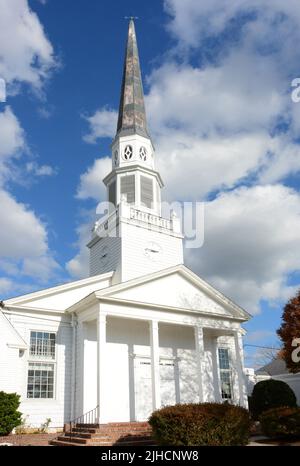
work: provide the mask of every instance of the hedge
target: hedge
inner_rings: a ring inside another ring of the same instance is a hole
[[[259,382],[255,385],[252,393],[251,400],[249,406],[252,417],[257,420],[262,413],[270,409],[284,406],[293,407],[297,407],[296,397],[292,389],[285,382],[277,380],[270,379],[263,381]]]
[[[217,446],[244,445],[248,443],[250,425],[249,412],[245,409],[241,407],[223,403],[201,403],[199,404],[179,404],[172,406],[165,407],[154,412],[149,419],[149,423],[152,427],[153,435],[159,445],[180,446],[194,446],[213,445]]]
[[[260,422],[262,431],[266,436],[274,438],[300,437],[300,407],[281,407],[279,408],[275,408],[264,412],[260,417]]]

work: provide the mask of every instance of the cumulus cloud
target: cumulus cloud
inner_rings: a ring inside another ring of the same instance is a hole
[[[108,137],[113,137],[116,131],[117,121],[117,113],[115,110],[108,108],[104,107],[97,110],[92,116],[83,115],[83,118],[88,122],[89,126],[89,131],[83,138],[85,142],[90,143],[96,143],[99,138]]]
[[[56,65],[53,48],[37,16],[30,8],[27,0],[0,0],[0,77],[4,78],[8,84],[24,83],[28,84],[37,91],[41,91],[44,82],[48,77],[50,72]]]
[[[29,291],[39,283],[45,283],[57,275],[59,267],[49,247],[47,228],[31,207],[18,201],[12,194],[12,181],[20,182],[19,176],[21,169],[34,177],[49,176],[55,173],[53,168],[47,165],[40,165],[36,162],[26,162],[25,157],[31,153],[26,141],[26,135],[18,118],[11,107],[6,105],[0,113],[0,213],[2,220],[0,239],[1,270],[7,276],[1,277],[0,290],[3,294],[25,292]],[[30,86],[32,90],[42,96],[44,82],[50,75],[56,64],[52,46],[37,16],[30,8],[27,0],[0,0],[0,78],[5,80],[8,93],[13,94],[20,92],[24,83]],[[26,277],[26,283],[22,282],[22,277]]]
[[[19,151],[25,148],[25,141],[24,132],[17,118],[10,107],[6,105],[4,111],[0,112],[0,160],[8,159],[6,158],[17,155]]]
[[[92,215],[90,215],[90,218],[80,225],[77,229],[77,233],[78,239],[76,245],[78,251],[76,255],[70,260],[66,264],[66,268],[69,274],[76,279],[84,278],[89,275],[89,251],[86,245],[91,239]]]
[[[298,269],[300,261],[300,194],[290,188],[279,185],[267,185],[265,186],[241,187],[232,191],[219,194],[215,199],[207,203],[205,208],[204,243],[201,249],[186,250],[186,258],[189,265],[202,276],[246,308],[251,313],[257,313],[259,309],[259,301],[263,299],[273,302],[286,299],[295,292],[295,288],[288,285],[288,277],[290,272]]]
[[[101,200],[106,200],[106,189],[103,183],[102,184],[102,179],[110,172],[111,168],[111,157],[105,157],[100,159],[96,159],[93,164],[93,165],[88,168],[87,171],[80,176],[80,181],[76,196],[79,199],[93,199],[99,202]]]
[[[3,227],[0,232],[0,255],[4,260],[4,269],[8,275],[13,274],[24,275],[35,278],[39,281],[46,281],[54,276],[59,267],[49,251],[47,232],[46,227],[31,209],[27,206],[19,202],[6,191],[0,190],[0,215],[3,220]]]

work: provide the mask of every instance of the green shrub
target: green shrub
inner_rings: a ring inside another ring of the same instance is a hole
[[[254,387],[251,398],[250,409],[251,414],[253,419],[257,420],[262,413],[272,408],[283,407],[281,406],[295,407],[297,406],[296,397],[293,391],[285,382],[277,380],[270,379],[264,381],[258,382]]]
[[[241,407],[228,404],[216,403],[201,403],[199,404],[178,404],[174,406],[169,406],[153,412],[149,420],[155,438],[159,445],[179,446],[183,445],[188,446],[213,445],[244,445],[248,443],[250,423],[248,411]]]
[[[0,435],[8,435],[13,429],[21,424],[22,420],[21,421],[22,414],[18,410],[20,403],[20,396],[15,393],[6,393],[0,390]]]
[[[262,431],[266,436],[274,438],[300,437],[300,407],[281,407],[279,408],[275,408],[264,412],[260,417],[260,422]]]

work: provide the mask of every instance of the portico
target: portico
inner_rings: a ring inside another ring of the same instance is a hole
[[[77,318],[76,345],[82,350],[76,366],[77,373],[72,378],[77,380],[73,410],[74,417],[99,406],[100,412],[99,422],[104,423],[118,421],[141,421],[147,419],[152,411],[164,405],[187,402],[216,401],[224,400],[220,368],[219,348],[227,349],[230,359],[230,366],[228,370],[228,379],[230,394],[228,401],[245,406],[247,402],[241,353],[241,341],[240,318],[236,316],[222,316],[206,311],[178,308],[157,303],[135,302],[120,298],[117,291],[115,296],[101,295],[90,296],[69,310]],[[145,285],[144,294],[146,299],[147,291]]]

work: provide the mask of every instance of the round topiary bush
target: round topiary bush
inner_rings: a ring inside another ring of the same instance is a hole
[[[293,391],[285,382],[277,380],[270,379],[264,381],[258,382],[254,387],[251,398],[250,411],[253,419],[257,420],[263,412],[272,408],[283,407],[281,406],[295,407],[297,406],[296,397]]]
[[[174,406],[169,406],[153,412],[149,420],[154,436],[159,445],[178,446],[190,446],[213,445],[217,446],[244,445],[248,443],[250,425],[249,412],[245,409],[241,407],[228,404],[214,403],[202,403],[198,404],[178,404]]]
[[[8,435],[13,429],[21,424],[21,418],[22,414],[18,410],[20,403],[20,396],[15,393],[6,393],[0,390],[0,435]]]
[[[273,438],[285,438],[300,437],[300,407],[279,407],[281,408],[276,408],[263,412],[260,417],[260,421],[262,432],[267,436]]]

